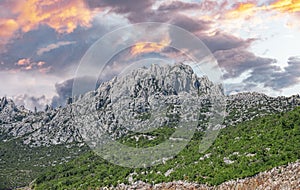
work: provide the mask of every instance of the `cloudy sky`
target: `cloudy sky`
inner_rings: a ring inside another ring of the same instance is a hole
[[[213,54],[217,60],[222,72],[227,93],[247,91],[256,91],[265,93],[272,96],[298,94],[300,89],[300,0],[247,0],[241,1],[221,0],[215,1],[207,0],[92,0],[0,0],[0,96],[10,96],[19,104],[24,104],[30,108],[36,106],[40,109],[47,103],[56,106],[64,102],[66,97],[70,95],[71,88],[76,69],[82,57],[91,45],[105,34],[118,28],[132,23],[149,22],[161,22],[177,25],[192,33],[201,39]],[[134,47],[128,52],[134,55],[156,51],[162,51],[169,43],[168,39],[158,44],[149,44],[145,46],[142,42]]]

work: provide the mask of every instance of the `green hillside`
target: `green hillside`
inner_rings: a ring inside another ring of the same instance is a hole
[[[25,186],[29,184],[32,180],[51,168],[56,165],[64,163],[76,158],[84,152],[87,152],[88,148],[85,146],[80,147],[75,144],[61,145],[57,145],[49,147],[30,147],[23,144],[21,139],[14,139],[9,141],[0,143],[0,189],[8,189]]]
[[[125,168],[111,164],[101,158],[92,152],[87,152],[70,162],[56,166],[36,179],[34,186],[37,189],[84,189],[116,185],[119,183],[127,183],[130,175],[133,181],[139,180],[150,183],[156,183],[180,180],[185,180],[200,183],[206,183],[210,185],[216,185],[228,180],[233,179],[246,177],[271,168],[293,162],[300,158],[300,107],[294,110],[283,114],[278,114],[264,117],[222,129],[218,137],[212,146],[204,153],[199,153],[199,145],[203,134],[199,132],[195,133],[194,137],[187,147],[183,150],[173,159],[168,161],[164,164],[148,168],[138,169]],[[149,135],[157,136],[159,140],[152,142],[142,138],[137,142],[132,140],[132,134],[120,140],[131,146],[146,147],[155,145],[169,136],[172,131],[170,128],[161,128]]]

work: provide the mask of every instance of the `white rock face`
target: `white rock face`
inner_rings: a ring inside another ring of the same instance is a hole
[[[211,83],[207,77],[198,78],[189,66],[181,64],[177,64],[173,66],[164,66],[152,65],[149,69],[143,68],[132,71],[130,74],[118,77],[102,84],[97,90],[81,96],[73,103],[65,106],[67,107],[53,109],[49,106],[45,111],[35,113],[22,107],[17,107],[12,100],[5,98],[0,99],[0,140],[7,140],[11,138],[22,137],[25,144],[29,144],[32,146],[48,146],[54,144],[59,144],[75,142],[81,142],[80,125],[88,124],[95,127],[101,126],[103,131],[107,132],[116,138],[121,136],[131,130],[139,130],[143,131],[157,127],[178,122],[178,116],[184,121],[188,121],[200,110],[203,117],[199,120],[207,122],[213,113],[208,108],[211,103],[211,97],[219,97],[219,101],[224,99],[222,86]],[[227,97],[227,115],[231,117],[224,118],[224,125],[218,125],[217,128],[221,128],[227,125],[233,125],[246,120],[250,120],[258,116],[291,110],[300,104],[300,100],[299,95],[290,97],[280,97],[274,98],[258,93],[243,93]],[[198,126],[199,131],[203,128]],[[164,112],[168,114],[159,114]]]
[[[81,134],[92,141],[98,139],[102,136],[101,132],[110,133],[114,139],[123,135],[129,131],[147,131],[170,124],[178,122],[180,116],[181,122],[186,123],[198,120],[198,114],[200,107],[210,101],[210,97],[225,97],[221,87],[210,82],[206,77],[201,78],[197,77],[193,71],[188,65],[178,64],[174,66],[163,66],[153,65],[149,68],[140,68],[131,72],[127,75],[116,78],[108,82],[101,84],[97,91],[89,93],[77,100],[74,105],[76,124],[81,126]]]

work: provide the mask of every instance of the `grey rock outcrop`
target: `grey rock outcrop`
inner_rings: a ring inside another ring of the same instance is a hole
[[[135,189],[152,190],[168,190],[181,189],[210,190],[230,190],[234,189],[245,190],[257,190],[274,189],[279,190],[283,189],[290,190],[294,190],[299,189],[300,185],[300,177],[299,179],[300,171],[300,163],[298,160],[297,162],[288,164],[289,165],[277,167],[267,171],[259,173],[257,175],[243,179],[232,180],[221,184],[217,186],[208,186],[203,184],[199,184],[185,181],[178,181],[163,183],[152,185],[151,184],[139,181],[134,183],[130,185],[123,184],[119,184],[117,187],[103,188],[104,189],[131,190]]]
[[[24,143],[33,146],[48,146],[56,144],[60,144],[76,142],[82,142],[82,137],[79,130],[81,125],[101,123],[102,129],[117,138],[125,134],[130,126],[132,130],[146,126],[147,120],[152,117],[155,121],[153,125],[159,126],[172,123],[177,121],[179,116],[183,118],[187,117],[188,113],[194,113],[196,104],[200,106],[202,114],[201,120],[207,122],[212,113],[210,109],[212,97],[219,97],[221,101],[224,98],[222,86],[213,83],[206,77],[198,77],[189,66],[182,64],[177,64],[173,66],[164,66],[152,65],[149,69],[141,68],[133,71],[128,75],[119,76],[107,82],[101,84],[99,88],[95,91],[89,92],[77,98],[62,108],[52,109],[49,105],[45,111],[37,112],[33,112],[22,107],[16,106],[13,101],[4,97],[0,101],[0,140],[3,141],[13,138],[22,138]],[[223,123],[225,126],[234,125],[240,122],[253,119],[257,117],[269,114],[288,111],[300,105],[300,99],[299,95],[288,97],[269,97],[263,94],[255,93],[242,93],[237,95],[227,96],[226,107],[227,115]],[[154,108],[163,111],[167,111],[166,116],[156,115],[150,110]],[[185,112],[180,114],[180,105],[187,102],[184,108]],[[164,110],[167,106],[168,110]]]

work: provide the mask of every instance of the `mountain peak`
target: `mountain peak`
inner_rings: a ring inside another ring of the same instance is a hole
[[[2,97],[0,101],[0,111],[4,110],[11,111],[17,111],[17,108],[14,102],[12,101],[14,100],[9,99],[6,97]]]
[[[205,77],[199,77],[194,73],[192,68],[188,65],[181,63],[173,65],[162,65],[153,64],[148,68],[142,67],[123,74],[117,77],[110,81],[101,84],[98,90],[99,92],[104,91],[108,89],[112,92],[112,95],[118,93],[118,96],[125,93],[131,93],[131,95],[135,97],[139,95],[136,93],[143,93],[147,92],[147,94],[176,95],[182,93],[190,93],[194,95],[198,95],[200,93],[213,93],[218,88],[218,91],[223,90],[215,85]]]
[[[112,128],[118,128],[119,124],[116,118],[121,115],[125,115],[130,111],[133,116],[138,118],[144,114],[149,108],[152,103],[159,99],[163,102],[164,99],[176,102],[184,97],[189,100],[199,96],[204,99],[209,99],[209,96],[223,95],[223,91],[222,86],[214,84],[205,76],[200,77],[195,74],[190,66],[180,63],[173,65],[160,65],[154,64],[147,68],[140,68],[130,71],[101,84],[97,90],[86,93],[79,98],[73,101],[69,100],[69,104],[64,107],[53,109],[49,106],[46,110],[36,113],[32,112],[20,107],[16,107],[13,101],[5,97],[0,98],[0,129],[0,133],[9,133],[10,136],[19,137],[24,136],[24,142],[36,146],[54,144],[58,144],[66,142],[76,142],[80,141],[80,136],[78,131],[73,127],[77,124],[73,117],[74,110],[81,114],[98,113],[100,114],[99,118]],[[272,113],[283,112],[291,109],[300,104],[300,100],[299,95],[288,97],[280,97],[274,98],[258,93],[242,93],[235,95],[227,96],[227,110],[230,116],[232,110],[240,110],[226,119],[224,125],[234,125],[242,121],[252,119],[255,117]],[[123,113],[123,108],[118,107],[119,102],[127,112]],[[250,115],[247,110],[250,110],[256,110]],[[260,109],[254,109],[258,104]],[[117,110],[116,114],[111,113]]]

